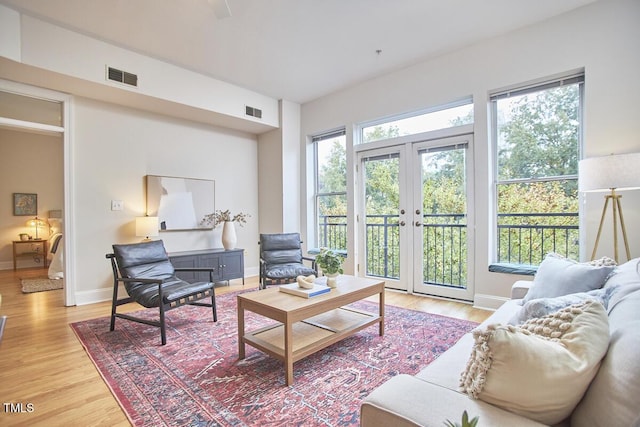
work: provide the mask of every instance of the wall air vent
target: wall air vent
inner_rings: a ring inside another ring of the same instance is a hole
[[[248,106],[246,106],[246,115],[251,116],[257,118],[262,118],[262,110],[260,110],[260,109]]]
[[[134,74],[130,73],[111,67],[107,67],[107,79],[116,82],[125,84],[136,87],[138,86],[138,76]]]

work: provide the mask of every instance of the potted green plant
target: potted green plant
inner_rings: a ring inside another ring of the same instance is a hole
[[[334,288],[336,285],[336,279],[339,274],[343,273],[342,264],[344,260],[343,256],[338,253],[337,252],[327,248],[321,248],[320,253],[315,258],[316,264],[321,268],[323,273],[327,276],[327,285]]]
[[[447,427],[476,427],[478,423],[479,419],[479,417],[477,416],[470,420],[467,411],[465,410],[462,415],[462,420],[461,424],[456,422],[453,422],[449,420],[446,420],[445,425]]]

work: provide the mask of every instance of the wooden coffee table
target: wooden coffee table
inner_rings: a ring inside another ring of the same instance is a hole
[[[281,292],[276,286],[263,290],[237,295],[239,359],[245,359],[245,344],[248,344],[284,362],[286,371],[285,380],[286,385],[293,384],[293,363],[345,338],[371,325],[378,324],[380,337],[384,334],[384,281],[341,275],[338,279],[338,286],[327,293],[306,299]],[[256,313],[279,322],[257,330],[245,332],[245,310]],[[343,306],[377,294],[379,298],[379,313],[371,313]]]

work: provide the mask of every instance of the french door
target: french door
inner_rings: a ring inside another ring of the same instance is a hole
[[[468,278],[473,276],[469,253],[473,239],[473,221],[469,212],[471,183],[469,177],[474,177],[468,153],[472,145],[471,135],[417,142],[409,142],[380,149],[363,151],[358,154],[358,182],[359,206],[358,225],[359,251],[358,264],[362,275],[384,278],[388,288],[466,300],[473,300],[473,290]]]

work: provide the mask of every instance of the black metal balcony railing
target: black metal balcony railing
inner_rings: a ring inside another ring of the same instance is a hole
[[[518,213],[498,214],[498,263],[511,263],[518,264],[539,265],[548,252],[555,252],[569,258],[575,259],[579,258],[579,238],[578,213],[542,213],[538,214]]]
[[[578,237],[577,213],[530,213],[498,214],[498,263],[505,263],[538,265],[548,252],[555,252],[571,258],[577,258],[579,254]],[[425,283],[466,288],[467,231],[466,216],[462,214],[423,215],[423,279]],[[400,275],[399,215],[367,215],[366,220],[366,275],[398,279]],[[320,217],[319,234],[320,246],[346,250],[346,216],[332,215]]]

